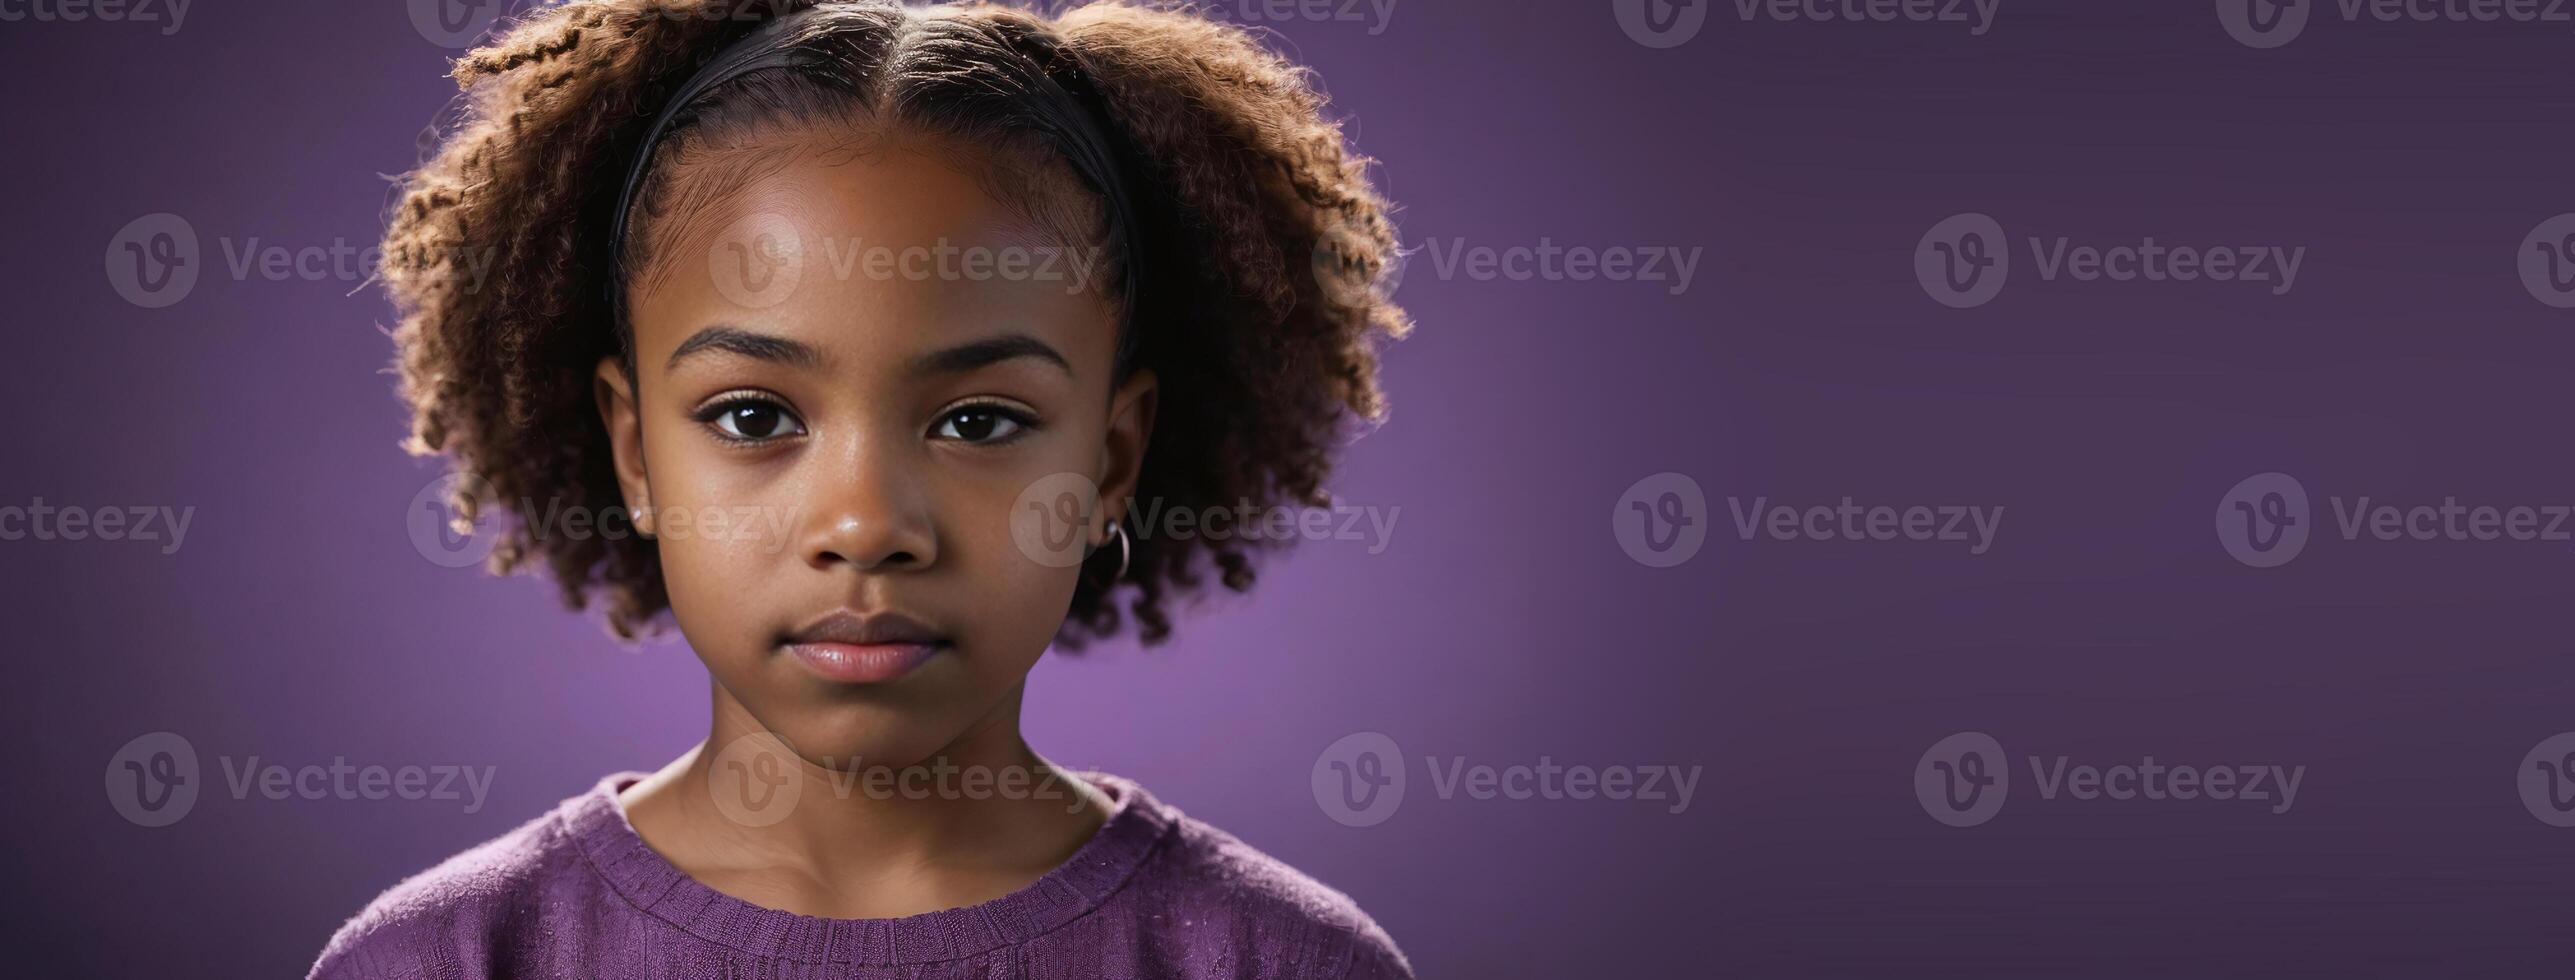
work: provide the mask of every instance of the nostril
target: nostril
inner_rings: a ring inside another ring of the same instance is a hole
[[[872,562],[859,559],[853,551],[846,549],[830,549],[817,553],[816,557],[819,562],[830,564],[849,564],[868,567],[909,566],[919,564],[919,559],[913,553],[906,551],[891,552]]]
[[[853,517],[834,521],[826,528],[817,528],[805,549],[807,563],[817,568],[846,565],[859,569],[906,569],[927,567],[937,559],[937,544],[926,527],[891,518],[880,521],[862,521]]]

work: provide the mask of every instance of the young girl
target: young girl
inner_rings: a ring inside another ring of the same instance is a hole
[[[1025,676],[1044,650],[1133,627],[1147,644],[1170,635],[1166,606],[1213,574],[1237,592],[1251,585],[1254,538],[1131,533],[1121,514],[1328,504],[1323,486],[1346,425],[1381,415],[1373,343],[1408,327],[1379,282],[1397,246],[1380,200],[1304,75],[1233,29],[1184,13],[1100,3],[1051,19],[1010,9],[799,0],[580,0],[543,9],[457,67],[472,103],[463,124],[408,184],[387,236],[385,268],[417,450],[457,461],[456,511],[516,510],[492,561],[503,572],[542,562],[577,609],[598,598],[621,637],[673,622],[712,675],[709,738],[657,772],[615,774],[541,818],[391,889],[337,933],[312,970],[316,978],[1407,977],[1397,946],[1348,899],[1114,776],[1058,770],[1025,744],[1018,725]],[[481,255],[498,259],[488,282],[462,274]]]

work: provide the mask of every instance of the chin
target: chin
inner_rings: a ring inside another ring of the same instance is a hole
[[[805,762],[829,770],[846,772],[865,767],[901,767],[929,761],[965,733],[965,724],[933,712],[900,705],[868,702],[819,705],[798,704],[776,713],[752,712]]]

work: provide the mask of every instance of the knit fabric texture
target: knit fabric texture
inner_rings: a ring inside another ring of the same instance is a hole
[[[1225,833],[1159,801],[1130,780],[1098,773],[1080,774],[1110,798],[1114,812],[1070,860],[1022,890],[982,904],[893,919],[824,919],[761,907],[714,891],[671,865],[639,837],[617,803],[617,794],[643,774],[620,773],[507,834],[465,852],[386,891],[336,933],[309,974],[312,980],[819,980],[823,978],[1028,978],[1410,978],[1410,967],[1393,942],[1350,899]]]

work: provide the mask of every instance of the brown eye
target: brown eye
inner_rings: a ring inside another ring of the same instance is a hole
[[[741,442],[755,442],[804,433],[802,422],[781,404],[765,399],[749,398],[724,402],[710,407],[701,414],[701,421],[711,425],[725,438]]]
[[[983,444],[1007,441],[1029,428],[1028,420],[1016,413],[991,405],[975,405],[958,409],[943,417],[933,433],[934,438],[951,439],[972,444]]]

